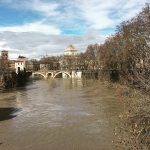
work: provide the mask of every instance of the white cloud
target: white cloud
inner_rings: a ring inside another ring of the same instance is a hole
[[[0,41],[0,47],[4,46],[6,43],[5,41]]]
[[[104,37],[96,34],[94,30],[92,33],[92,30],[83,36],[79,36],[55,35],[49,35],[38,33],[22,33],[6,32],[0,33],[0,39],[4,39],[3,43],[0,45],[0,49],[6,49],[10,50],[10,57],[13,58],[15,57],[13,56],[18,56],[18,54],[28,56],[26,57],[32,58],[36,58],[41,57],[41,56],[46,54],[53,55],[58,55],[63,54],[65,47],[69,45],[69,44],[73,44],[78,48],[79,52],[81,52],[85,51],[88,44],[91,44],[100,43],[104,41]]]
[[[74,3],[74,4],[80,11],[81,16],[88,22],[90,28],[91,27],[92,27],[96,29],[100,29],[113,28],[120,23],[125,20],[130,19],[136,15],[141,9],[145,4],[147,2],[149,2],[149,0],[142,0],[144,1],[138,0],[98,0],[85,0],[79,1],[81,0],[75,0]]]
[[[54,3],[51,2],[44,2],[40,0],[33,0],[33,2],[30,6],[29,8],[33,10],[38,11],[42,13],[46,16],[58,16],[59,14],[59,12],[57,11],[59,7],[59,4],[57,3],[52,2]]]
[[[48,0],[1,0],[0,3],[8,5],[6,6],[8,7],[21,10],[28,10],[38,12],[42,14],[43,15],[51,17],[49,16],[55,16],[59,14],[58,7],[59,9],[59,3],[50,1]]]
[[[108,28],[113,28],[117,25],[123,21],[131,18],[135,16],[138,11],[143,7],[146,2],[149,2],[149,0],[96,0],[71,0],[73,1],[65,0],[58,0],[60,1],[49,0],[1,0],[0,3],[7,4],[7,7],[9,7],[21,10],[28,10],[39,14],[48,22],[53,23],[58,26],[66,28],[73,28],[77,27],[82,26],[89,28],[93,28],[102,30]]]
[[[78,5],[80,3],[80,5],[76,7],[80,8],[81,14],[85,20],[89,23],[89,26],[97,29],[101,29],[109,27],[113,25],[114,24],[113,20],[110,19],[108,15],[109,13],[109,9],[111,5],[112,7],[113,3],[111,2],[107,3],[107,1],[106,0],[104,1],[98,0],[100,1],[96,0],[88,1],[84,0],[80,2],[79,1],[80,0],[77,0]]]
[[[39,57],[47,53],[50,54],[62,54],[65,47],[70,44],[74,44],[80,51],[84,51],[87,45],[97,43],[103,42],[106,37],[98,33],[109,28],[115,29],[115,26],[123,21],[131,18],[135,16],[139,12],[146,2],[149,2],[149,0],[90,0],[71,0],[73,1],[65,0],[58,0],[60,1],[49,0],[0,0],[0,4],[3,4],[8,7],[12,9],[16,9],[21,12],[23,11],[28,12],[32,12],[37,15],[39,15],[37,18],[34,18],[35,22],[29,22],[22,25],[10,26],[0,26],[0,49],[6,48],[10,50],[13,57],[19,54],[25,55],[28,57]],[[77,31],[81,31],[86,34],[84,35],[77,36]],[[38,17],[42,20],[43,21],[39,21]],[[61,34],[65,33],[66,35]]]
[[[52,34],[57,35],[61,33],[61,31],[57,28],[55,26],[43,24],[42,22],[35,22],[31,23],[27,23],[23,25],[13,26],[4,26],[6,27],[0,26],[0,32],[8,31],[15,32],[37,32],[45,34]]]

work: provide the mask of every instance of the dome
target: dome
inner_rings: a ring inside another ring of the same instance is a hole
[[[64,53],[65,51],[65,55],[69,55],[72,56],[77,54],[77,50],[73,45],[69,45],[65,50]]]
[[[66,51],[77,51],[75,47],[73,45],[69,45],[65,50]]]

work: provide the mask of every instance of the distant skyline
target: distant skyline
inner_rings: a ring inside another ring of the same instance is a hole
[[[19,55],[23,55],[30,58],[37,58],[41,57],[46,54],[51,55],[60,55],[64,53],[64,49],[70,44],[75,45],[80,52],[84,52],[89,44],[101,43],[110,35],[115,33],[116,25],[118,25],[123,21],[130,19],[140,12],[146,3],[150,2],[150,0],[0,0],[0,50],[4,49],[9,50],[10,59],[15,58]]]

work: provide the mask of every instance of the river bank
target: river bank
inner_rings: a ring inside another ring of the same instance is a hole
[[[14,72],[7,72],[1,73],[0,78],[0,90],[11,88],[19,87],[20,86],[24,86],[28,79],[30,75],[31,74],[26,72],[26,71],[22,71],[17,74]]]
[[[121,85],[125,85],[131,88],[139,90],[143,92],[148,93],[150,92],[150,76],[149,78],[150,70],[148,69],[133,69],[125,71],[121,70],[111,69],[103,69],[101,70],[83,70],[82,75],[83,79],[91,79],[103,81],[105,82],[106,81],[114,83],[120,83]]]
[[[120,120],[117,125],[114,132],[116,139],[115,143],[116,143],[117,150],[149,150],[150,148],[150,138],[149,140],[150,134],[150,95],[129,87],[125,86],[126,85],[114,84],[107,84],[111,87],[110,88],[116,89],[116,92],[118,96],[124,103],[124,112],[120,115],[119,116]]]

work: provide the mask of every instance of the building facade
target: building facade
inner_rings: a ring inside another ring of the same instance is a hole
[[[15,62],[15,69],[17,74],[18,72],[26,70],[27,68],[26,69],[27,65],[26,66],[27,62],[27,58],[23,56],[19,56],[17,60]]]
[[[8,51],[4,50],[2,51],[1,52],[1,69],[3,70],[7,70],[9,66],[8,53]]]
[[[64,55],[69,56],[73,56],[77,55],[77,49],[72,45],[69,45],[66,49],[65,48]]]

